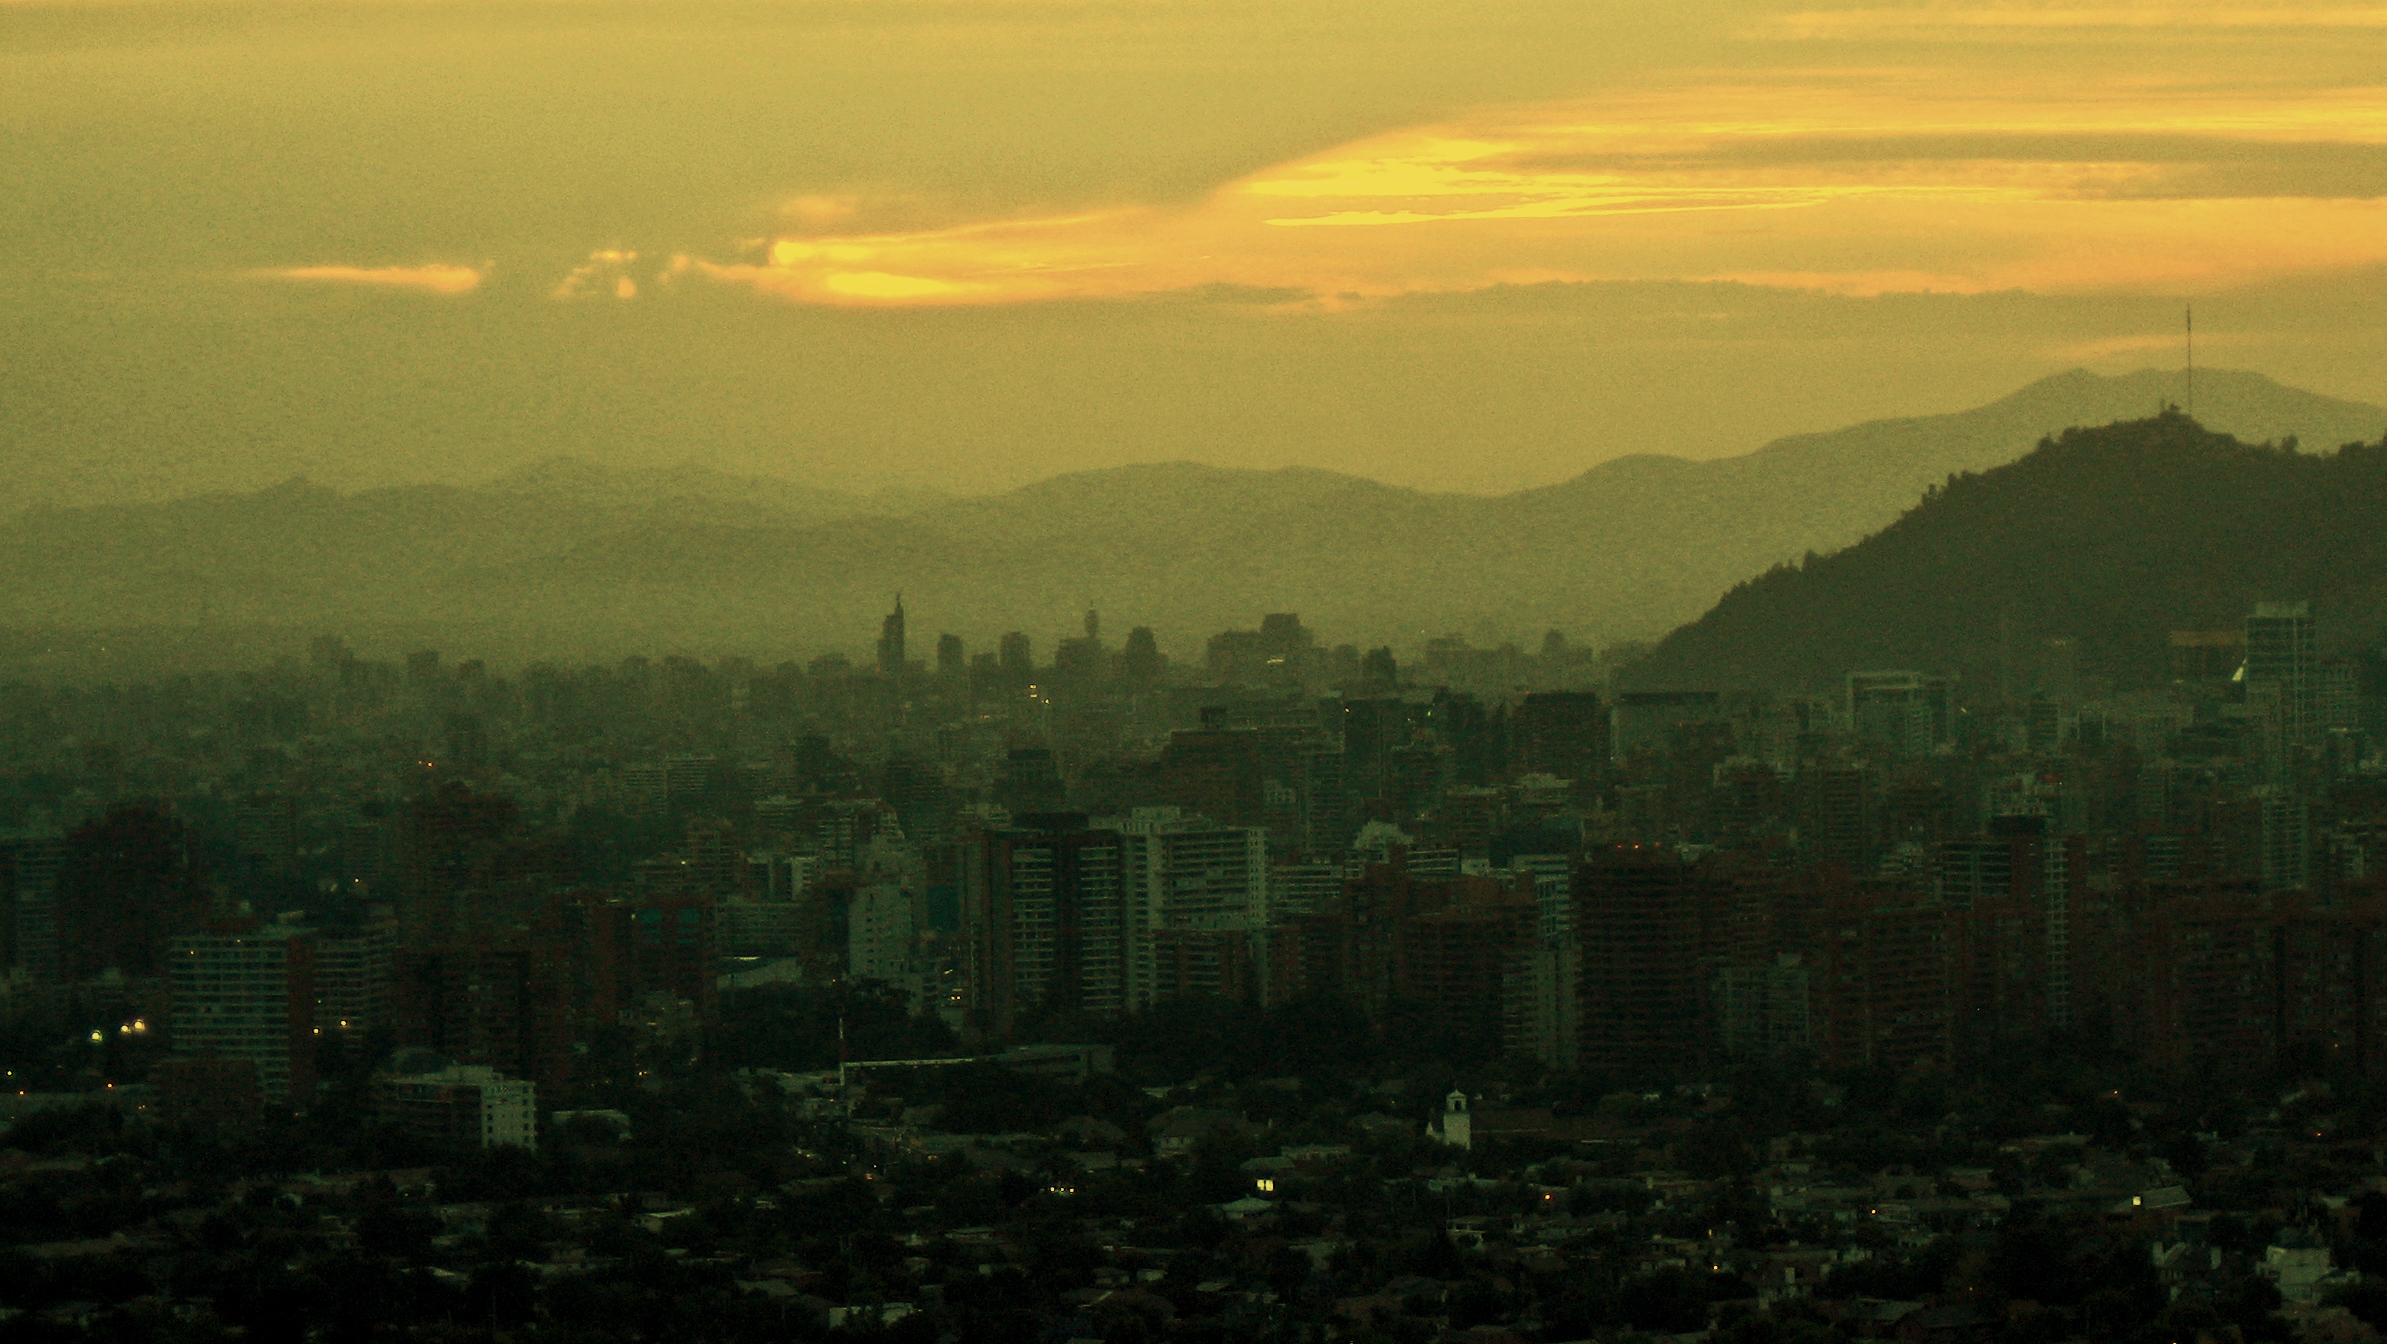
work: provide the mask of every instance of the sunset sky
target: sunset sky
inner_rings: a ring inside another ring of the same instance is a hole
[[[301,472],[342,487],[484,478],[560,452],[616,463],[693,462],[847,488],[995,489],[1082,467],[1185,457],[1233,466],[1316,465],[1429,488],[1491,492],[1553,482],[1627,451],[1712,456],[1867,417],[1962,409],[2074,364],[2110,371],[2178,363],[2181,305],[2196,302],[2200,358],[2359,400],[2387,399],[2387,5],[1943,4],[1819,9],[1749,3],[1343,0],[524,0],[506,4],[0,0],[0,503],[71,502],[257,486]]]

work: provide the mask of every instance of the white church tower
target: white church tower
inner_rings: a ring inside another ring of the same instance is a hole
[[[1445,1099],[1446,1109],[1441,1119],[1441,1141],[1449,1145],[1472,1150],[1472,1122],[1467,1095],[1462,1091],[1454,1089]]]

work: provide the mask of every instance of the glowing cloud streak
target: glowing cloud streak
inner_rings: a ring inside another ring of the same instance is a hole
[[[970,222],[931,231],[839,232],[869,218],[868,202],[806,197],[784,213],[819,231],[766,240],[755,262],[681,261],[680,267],[799,302],[846,304],[994,303],[1231,286],[1350,298],[1528,280],[1730,279],[1859,293],[1909,289],[2168,292],[2387,263],[2387,86],[2305,89],[2286,79],[2181,71],[2086,80],[2060,70],[2019,78],[2011,67],[1909,64],[1758,72],[1589,101],[1505,109],[1362,141],[1255,173],[1184,209],[1128,208],[1056,218]],[[2060,30],[2145,24],[2387,29],[2387,8],[2107,7],[1835,11],[1784,19],[1792,32],[1918,31],[1939,26]]]
[[[344,284],[418,290],[445,295],[460,295],[477,289],[485,276],[482,271],[467,267],[435,264],[426,266],[366,268],[349,266],[323,266],[288,268],[263,272],[268,277],[295,281]]]

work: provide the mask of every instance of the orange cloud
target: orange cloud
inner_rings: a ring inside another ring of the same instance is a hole
[[[792,300],[831,304],[930,304],[1015,301],[1104,294],[1154,287],[1148,276],[1165,268],[1170,249],[1155,237],[1149,212],[1118,212],[1036,219],[984,221],[937,230],[849,235],[783,237],[769,242],[762,263],[717,263],[682,257],[674,266]]]
[[[2292,29],[2387,29],[2387,8],[2346,6],[2184,5],[2156,3],[2130,6],[1943,6],[1812,11],[1780,16],[1773,21],[1772,34],[1803,38],[1945,37],[1967,39],[2002,30],[2015,33],[2095,30]]]
[[[758,262],[686,261],[683,268],[799,302],[842,304],[981,304],[1223,286],[1359,296],[1480,287],[1519,276],[1583,280],[1736,279],[1855,293],[1907,290],[2176,291],[2387,262],[2387,88],[2216,88],[2208,81],[2019,79],[2011,72],[1894,66],[1864,71],[1790,71],[1581,102],[1508,109],[1361,141],[1256,173],[1183,210],[1131,208],[1054,218],[971,222],[937,230],[795,234],[766,242]],[[853,223],[868,210],[823,199],[802,214],[820,228]]]
[[[463,294],[476,289],[484,278],[484,271],[462,266],[434,264],[425,266],[365,268],[348,266],[324,266],[289,268],[264,273],[282,279],[422,290],[445,295]]]

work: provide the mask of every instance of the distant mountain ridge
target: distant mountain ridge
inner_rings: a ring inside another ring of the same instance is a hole
[[[939,504],[950,498],[940,492],[918,489],[893,489],[861,494],[809,486],[778,477],[736,475],[693,463],[653,468],[616,468],[569,456],[556,456],[525,466],[471,489],[485,493],[573,503],[585,507],[645,515],[659,509],[729,511],[740,519],[757,523],[820,520],[857,516],[906,514]]]
[[[1767,573],[1733,590],[1700,619],[1673,632],[1626,676],[1638,688],[1832,688],[1853,669],[1919,667],[1995,685],[2051,639],[2072,640],[2084,665],[2124,683],[2166,678],[2170,631],[2235,627],[2259,601],[2313,602],[2325,651],[2372,646],[2387,633],[2387,439],[2325,455],[2243,444],[2173,411],[2155,417],[2063,433],[2017,462],[1955,479],[1889,527],[1853,548]]]
[[[1698,462],[1645,454],[1607,462],[1566,483],[1499,497],[1432,494],[1318,469],[1236,470],[1179,462],[1071,473],[997,496],[851,495],[691,466],[623,471],[557,458],[477,487],[417,486],[344,494],[298,480],[253,493],[25,514],[0,545],[0,625],[51,630],[245,623],[337,631],[457,629],[492,656],[647,647],[787,651],[867,647],[888,598],[902,590],[921,630],[954,630],[977,642],[1020,628],[1045,647],[1092,603],[1117,628],[1149,622],[1169,647],[1191,652],[1207,634],[1290,609],[1335,640],[1408,643],[1446,633],[1530,637],[1550,627],[1590,640],[1653,636],[1700,615],[1731,587],[1783,561],[1839,549],[1893,522],[1935,483],[2017,459],[2046,431],[2149,412],[2177,387],[2178,375],[2150,372],[2109,379],[2075,370],[1974,410],[1787,438],[1743,457]],[[2244,434],[2330,447],[2387,430],[2387,411],[2301,392],[2255,374],[2200,372],[2198,410]]]

